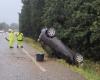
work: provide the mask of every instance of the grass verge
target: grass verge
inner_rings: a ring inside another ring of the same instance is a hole
[[[78,67],[67,64],[64,60],[60,59],[62,60],[59,60],[57,61],[63,64],[67,67],[71,69],[71,70],[80,74],[84,76],[83,77],[87,78],[85,79],[88,80],[100,80],[100,63],[95,63],[91,61],[87,60],[84,61],[84,65],[82,67]]]
[[[37,51],[39,52],[43,52],[44,54],[45,50],[40,46],[42,45],[38,42],[37,42],[34,40],[30,38],[26,38],[24,39],[25,41],[26,42],[31,46]]]

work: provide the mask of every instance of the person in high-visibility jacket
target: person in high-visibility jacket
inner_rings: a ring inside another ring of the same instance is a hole
[[[9,30],[8,39],[10,49],[11,48],[15,47],[14,46],[14,42],[15,38],[14,31],[13,30]]]
[[[21,47],[22,49],[23,47],[23,33],[19,32],[17,34],[17,48]]]

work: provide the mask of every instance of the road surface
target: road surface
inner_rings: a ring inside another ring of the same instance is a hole
[[[36,51],[33,50],[30,46],[25,43],[24,47],[23,49],[19,48],[17,50],[16,45],[16,43],[13,49],[10,49],[8,45],[8,43],[4,38],[4,36],[1,32],[0,34],[0,80],[85,80],[80,74],[73,72],[67,68],[57,62],[53,60],[48,60],[42,63],[37,62],[35,61],[35,57]]]

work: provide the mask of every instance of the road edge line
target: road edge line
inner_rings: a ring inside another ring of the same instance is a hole
[[[30,58],[41,71],[46,72],[46,69],[41,66],[35,59],[35,58],[30,55],[28,51],[26,51],[23,47],[22,51]]]

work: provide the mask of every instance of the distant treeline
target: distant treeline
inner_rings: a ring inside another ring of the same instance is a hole
[[[100,60],[100,0],[22,0],[23,5],[20,15],[19,13],[20,32],[21,30],[24,34],[25,35],[33,38],[36,39],[38,38],[41,28],[42,28],[45,26],[49,27],[53,27],[55,28],[57,32],[57,36],[68,46],[74,50],[78,51],[79,52],[85,56],[90,59],[99,60]]]
[[[19,26],[17,23],[13,23],[9,25],[7,23],[3,22],[1,22],[0,25],[0,30],[8,31],[9,27],[10,28],[14,30],[17,30],[18,32]]]
[[[9,27],[9,25],[3,22],[1,23],[0,24],[0,30],[4,30],[7,31]]]

